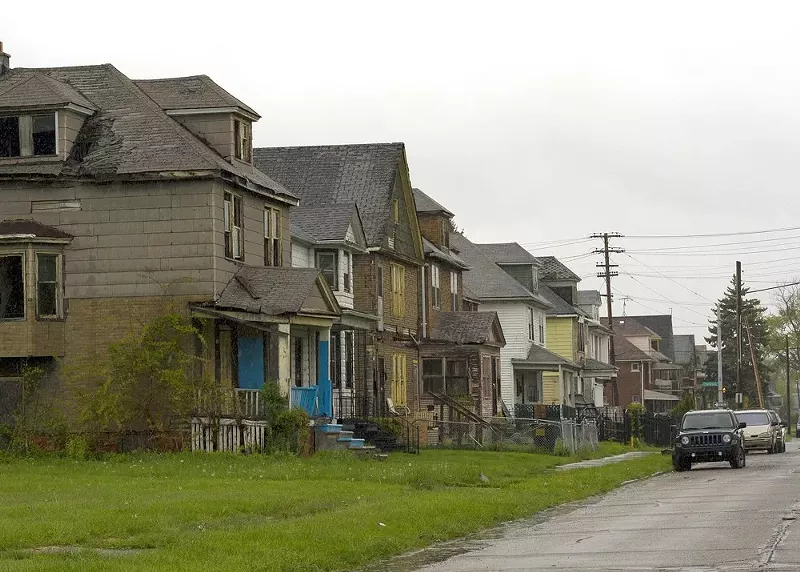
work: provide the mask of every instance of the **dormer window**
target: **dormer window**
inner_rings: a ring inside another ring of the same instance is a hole
[[[234,123],[235,151],[235,158],[248,163],[252,163],[252,145],[251,124],[248,122],[236,119]]]
[[[52,156],[57,154],[56,119],[56,113],[47,114],[12,116],[0,117],[0,157]]]

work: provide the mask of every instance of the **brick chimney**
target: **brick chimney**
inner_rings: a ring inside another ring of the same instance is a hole
[[[0,76],[6,74],[10,69],[10,55],[3,51],[3,45],[0,41]]]

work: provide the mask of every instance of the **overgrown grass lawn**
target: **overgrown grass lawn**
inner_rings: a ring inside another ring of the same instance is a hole
[[[351,570],[375,560],[462,535],[559,504],[607,491],[630,479],[646,476],[668,467],[668,457],[654,455],[597,468],[555,472],[554,466],[577,459],[525,453],[428,450],[417,456],[394,452],[386,461],[356,459],[347,454],[320,454],[308,459],[279,456],[245,456],[196,454],[112,456],[102,460],[77,461],[55,457],[24,458],[0,457],[0,571],[98,571],[139,570],[156,571]],[[598,455],[623,453],[621,445],[604,444]]]

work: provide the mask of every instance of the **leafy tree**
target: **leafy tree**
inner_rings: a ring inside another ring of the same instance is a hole
[[[753,340],[753,345],[758,371],[763,384],[768,378],[770,370],[767,364],[768,347],[770,340],[769,328],[766,317],[766,309],[757,298],[747,298],[749,288],[742,286],[741,369],[741,382],[739,388],[735,387],[737,367],[736,290],[734,276],[724,295],[714,307],[714,314],[720,316],[722,335],[721,345],[717,337],[717,327],[716,318],[709,321],[709,336],[704,339],[713,347],[722,350],[723,384],[729,393],[728,398],[732,400],[734,391],[740,391],[752,403],[758,403],[758,395],[745,322],[749,324]],[[717,354],[711,354],[706,364],[706,380],[717,381]]]
[[[777,308],[777,313],[770,315],[767,319],[771,332],[769,348],[771,359],[771,366],[775,373],[774,378],[773,388],[786,399],[786,336],[789,336],[789,352],[790,372],[795,373],[800,370],[800,288],[794,286],[778,289],[775,295],[774,304]],[[791,385],[792,392],[791,401],[797,403],[796,388],[796,376],[793,374]]]

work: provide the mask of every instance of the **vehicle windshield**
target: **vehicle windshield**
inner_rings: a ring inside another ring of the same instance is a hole
[[[682,429],[685,430],[711,429],[733,429],[733,424],[730,413],[723,411],[717,412],[706,412],[690,414],[686,414],[683,420]]]
[[[765,412],[746,412],[744,413],[737,413],[736,416],[738,420],[747,423],[748,426],[755,426],[770,425],[770,420],[768,414]]]

